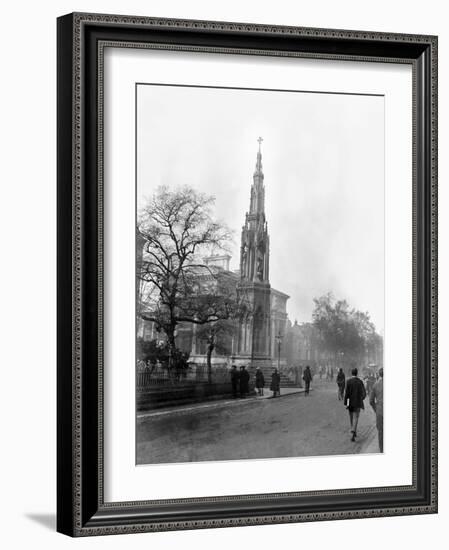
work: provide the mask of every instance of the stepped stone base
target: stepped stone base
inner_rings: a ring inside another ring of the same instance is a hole
[[[273,372],[274,368],[277,368],[277,363],[274,365],[270,365],[269,367],[261,366],[260,367],[265,379],[265,388],[269,388],[271,383],[271,376]],[[280,387],[301,387],[300,383],[297,384],[288,377],[282,372],[282,367],[281,365],[280,378]]]

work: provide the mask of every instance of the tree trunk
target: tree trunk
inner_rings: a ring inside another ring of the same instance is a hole
[[[168,374],[169,378],[173,381],[175,380],[175,355],[176,350],[175,335],[175,329],[168,329],[167,333],[168,355]]]
[[[211,384],[212,382],[212,373],[211,356],[214,348],[214,344],[209,344],[208,348],[207,349],[207,367],[208,379],[208,383]]]

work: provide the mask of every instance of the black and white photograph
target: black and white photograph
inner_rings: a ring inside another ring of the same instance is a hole
[[[28,0],[4,4],[2,114],[2,303],[2,497],[0,546],[5,549],[73,550],[76,538],[83,549],[272,550],[280,545],[346,550],[357,543],[364,550],[390,550],[397,531],[404,550],[439,549],[449,522],[449,435],[444,391],[449,385],[449,294],[443,282],[449,280],[449,214],[449,185],[437,185],[449,179],[448,147],[449,41],[446,1],[375,2],[374,9],[354,0],[310,2],[144,0],[35,3]]]
[[[135,137],[136,195],[136,465],[383,453],[383,419],[385,263],[384,180],[385,159],[384,96],[380,94],[332,93],[315,90],[288,90],[169,85],[142,82],[136,84]]]

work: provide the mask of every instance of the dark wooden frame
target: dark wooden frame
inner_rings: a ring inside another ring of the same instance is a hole
[[[437,37],[431,36],[255,25],[251,24],[177,20],[89,14],[69,14],[58,19],[58,397],[58,461],[57,530],[65,534],[76,536],[336,519],[437,512],[437,118]],[[102,471],[102,382],[102,47],[110,42],[127,48],[134,45],[190,50],[221,51],[225,54],[281,55],[366,61],[409,63],[413,68],[413,234],[413,455],[413,482],[411,486],[275,494],[136,502],[104,503]]]

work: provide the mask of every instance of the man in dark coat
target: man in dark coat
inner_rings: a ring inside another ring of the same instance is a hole
[[[246,397],[246,396],[249,392],[249,381],[250,377],[249,373],[243,365],[240,369],[240,375],[239,379],[240,383],[240,397]]]
[[[238,394],[239,380],[239,373],[237,369],[236,365],[232,365],[231,372],[231,378],[232,392],[233,398],[236,398]]]
[[[258,394],[258,395],[263,396],[264,394],[264,388],[265,382],[263,373],[260,369],[260,367],[257,367],[256,370],[255,380],[255,384]]]
[[[271,376],[271,383],[270,388],[273,393],[272,397],[276,397],[276,396],[280,395],[280,376],[276,368],[274,370]]]
[[[361,379],[357,376],[358,372],[357,368],[353,368],[351,372],[352,376],[346,383],[346,389],[344,399],[344,403],[349,412],[350,423],[352,436],[351,441],[355,441],[357,434],[357,428],[360,412],[364,407],[363,401],[366,396],[366,389]]]
[[[339,400],[343,400],[345,388],[345,379],[346,381],[345,375],[342,368],[340,368],[337,374],[336,383],[337,381],[338,391],[338,398]]]
[[[310,368],[310,366],[306,366],[305,371],[304,369],[303,379],[305,383],[305,395],[309,395],[310,388],[310,384],[312,380],[313,377]]]
[[[383,452],[383,368],[379,368],[379,379],[374,385],[371,391],[370,396],[370,404],[376,414],[376,425],[378,432],[378,438],[379,448],[380,452]]]

